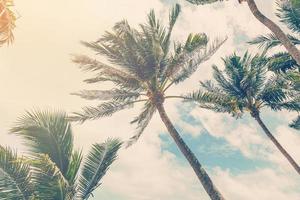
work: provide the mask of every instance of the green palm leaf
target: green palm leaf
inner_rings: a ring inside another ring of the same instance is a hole
[[[110,139],[105,142],[100,144],[94,144],[91,150],[88,154],[84,162],[82,170],[78,181],[77,194],[78,198],[83,200],[87,199],[91,196],[93,191],[100,185],[100,181],[107,171],[110,166],[116,158],[116,152],[120,149],[121,145],[120,141],[116,139]]]
[[[253,45],[257,45],[260,47],[258,48],[263,48],[265,51],[275,47],[278,46],[282,45],[281,43],[273,33],[265,35],[263,35],[259,36],[248,42],[248,43]],[[287,36],[294,45],[299,45],[300,43],[300,39],[297,38],[297,37],[290,35]]]
[[[85,122],[87,120],[93,120],[98,119],[102,117],[107,117],[112,115],[117,112],[126,108],[131,108],[136,101],[129,101],[120,103],[115,101],[111,101],[109,102],[105,102],[96,107],[84,107],[81,112],[74,112],[72,116],[69,117],[70,120],[73,121]]]
[[[156,107],[152,104],[149,102],[147,102],[144,107],[142,112],[135,118],[131,122],[131,124],[137,124],[137,131],[135,135],[131,137],[127,144],[127,148],[128,147],[135,143],[140,137],[150,122],[156,110]]]
[[[186,0],[189,2],[193,4],[199,5],[212,4],[210,3],[220,2],[224,0]]]
[[[300,130],[300,116],[299,116],[290,124],[290,128],[291,127],[297,130]]]
[[[19,159],[16,153],[9,148],[5,148],[0,146],[0,199],[5,200],[28,200],[33,198],[33,185],[31,179],[30,166],[26,163]]]
[[[172,71],[166,73],[173,78],[172,82],[176,83],[176,84],[185,80],[189,78],[198,68],[200,64],[210,59],[216,52],[225,42],[228,39],[226,38],[222,40],[220,39],[213,41],[211,45],[207,47],[206,45],[207,45],[208,40],[206,35],[204,34],[200,34],[192,35],[190,34],[183,48],[182,53],[179,57],[178,55],[179,59],[172,62],[176,64],[173,67],[172,64],[170,68]]]
[[[55,163],[64,175],[65,175],[68,169],[69,164],[72,153],[73,147],[73,137],[71,128],[70,123],[67,121],[65,112],[53,111],[41,111],[37,110],[32,112],[28,112],[23,116],[22,116],[11,130],[12,133],[20,136],[23,138],[24,142],[30,149],[29,153],[36,154],[44,154],[49,155],[50,159]]]
[[[74,184],[76,180],[78,177],[79,170],[82,162],[83,156],[81,151],[75,150],[77,151],[73,151],[71,159],[69,165],[68,170],[65,176],[69,183],[70,184]]]
[[[110,90],[84,90],[77,93],[72,93],[72,95],[76,95],[88,100],[110,100],[121,101],[136,100],[140,95],[140,93],[128,90],[122,89],[114,89]]]
[[[297,63],[288,53],[284,52],[279,52],[281,53],[277,53],[268,58],[269,70],[276,72],[274,73],[278,73],[282,72],[285,73],[290,70],[294,70],[300,67],[299,66]]]
[[[299,33],[300,33],[300,8],[299,3],[295,3],[297,2],[293,0],[291,1],[285,1],[283,2],[277,1],[278,8],[279,7],[277,15],[283,23],[287,25],[288,28],[294,32]]]
[[[35,191],[37,195],[40,199],[47,200],[71,200],[75,193],[73,185],[69,185],[69,183],[65,176],[62,173],[60,169],[51,159],[48,155],[44,154],[37,154],[26,162],[30,163],[32,166],[32,180],[35,184]]]

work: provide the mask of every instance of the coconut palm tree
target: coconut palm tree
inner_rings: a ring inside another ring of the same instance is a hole
[[[300,65],[300,52],[293,43],[293,40],[288,35],[284,33],[280,27],[262,13],[261,13],[256,4],[254,0],[238,0],[239,3],[246,2],[247,2],[248,6],[254,17],[270,30],[272,33],[271,35],[275,37],[275,39],[280,41],[280,42],[286,49],[296,62]],[[200,5],[218,2],[223,1],[224,0],[185,0],[193,4]],[[294,6],[298,6],[300,5],[294,3]],[[290,1],[289,0],[285,0],[285,2],[290,2]],[[296,1],[291,1],[291,2],[295,2]]]
[[[225,67],[224,71],[222,71],[216,66],[213,67],[214,73],[214,79],[216,84],[212,81],[201,82],[201,86],[199,90],[184,97],[189,101],[194,101],[199,103],[200,107],[223,113],[229,113],[236,117],[240,117],[245,112],[249,112],[251,115],[258,123],[268,137],[285,157],[298,173],[300,174],[300,167],[296,162],[277,140],[262,120],[260,113],[263,108],[269,108],[275,111],[284,109],[289,110],[300,110],[300,93],[294,90],[290,90],[283,80],[276,76],[269,76],[267,73],[267,63],[264,58],[259,55],[253,56],[246,53],[241,57],[234,54],[223,59]]]
[[[280,52],[268,57],[268,62],[269,70],[273,71],[279,76],[283,77],[290,83],[294,85],[293,89],[300,91],[300,65],[292,57],[288,52]],[[299,36],[300,30],[300,5],[298,0],[292,1],[284,0],[286,1],[278,1],[277,4],[279,8],[277,14],[281,22],[286,25],[289,30],[293,33],[293,35],[289,34],[287,35],[292,42],[296,46],[300,44],[300,40]],[[267,35],[260,35],[248,43],[255,44],[262,48],[266,54],[270,49],[282,45],[280,40],[278,40],[274,34],[269,34]],[[289,126],[293,128],[299,127],[297,125],[298,119],[295,119],[293,123]]]
[[[14,38],[12,31],[15,27],[15,22],[16,18],[14,14],[11,10],[10,8],[13,6],[13,0],[0,0],[0,46],[6,43],[8,43],[8,44],[12,42]]]
[[[13,200],[54,200],[69,200],[74,199],[82,200],[87,199],[92,196],[92,193],[100,184],[101,179],[116,158],[116,154],[121,145],[120,141],[116,139],[110,139],[103,143],[95,143],[92,148],[84,158],[81,151],[73,149],[73,135],[71,125],[67,120],[65,113],[57,111],[53,112],[47,111],[36,111],[29,112],[20,118],[12,130],[12,133],[22,137],[25,145],[28,149],[27,155],[19,157],[16,152],[8,148],[0,147],[0,199]]]
[[[193,169],[206,191],[212,199],[224,199],[213,183],[201,164],[183,140],[168,117],[164,107],[165,100],[172,97],[165,94],[171,86],[182,82],[191,76],[197,69],[199,64],[209,59],[226,40],[215,40],[210,46],[208,43],[208,38],[204,33],[196,34],[190,34],[184,43],[174,42],[174,49],[171,51],[171,34],[176,21],[180,12],[180,6],[176,4],[170,13],[168,27],[162,26],[161,22],[157,19],[153,10],[149,13],[147,23],[141,24],[139,30],[133,28],[124,20],[115,24],[112,32],[106,32],[97,42],[83,42],[84,45],[107,59],[112,64],[109,65],[89,57],[80,55],[74,57],[73,61],[79,64],[83,70],[95,72],[95,76],[84,81],[87,83],[111,82],[116,88],[109,90],[85,90],[73,94],[89,100],[96,100],[105,101],[95,107],[86,107],[81,111],[74,114],[70,119],[82,122],[110,116],[118,111],[133,107],[136,103],[144,103],[143,111],[130,123],[137,124],[137,133],[129,140],[128,145],[132,144],[140,137],[147,126],[156,110],[157,110],[169,133]]]

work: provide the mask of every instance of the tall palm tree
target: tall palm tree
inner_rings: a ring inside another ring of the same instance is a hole
[[[8,44],[12,42],[14,37],[13,34],[12,30],[15,28],[15,22],[16,18],[14,14],[11,10],[10,8],[13,6],[13,0],[0,0],[0,46],[6,43],[8,43]]]
[[[289,53],[296,61],[300,66],[300,52],[293,43],[293,42],[289,36],[283,32],[281,28],[271,20],[262,13],[258,8],[254,0],[238,0],[239,3],[246,2],[247,2],[248,6],[254,17],[270,30],[273,34],[276,39],[279,40]],[[218,2],[224,0],[185,0],[193,4],[200,5]]]
[[[103,117],[110,116],[116,112],[124,109],[133,107],[137,103],[144,103],[143,111],[130,123],[137,124],[137,132],[130,140],[128,144],[130,145],[136,141],[141,135],[147,126],[156,110],[157,110],[169,133],[177,145],[192,167],[198,178],[211,198],[215,200],[224,199],[213,183],[201,164],[183,140],[167,115],[164,106],[165,100],[173,97],[166,95],[167,90],[174,85],[180,83],[190,77],[197,69],[199,64],[209,59],[226,40],[215,40],[210,46],[208,43],[208,37],[204,34],[190,34],[184,43],[174,42],[174,50],[170,50],[171,46],[171,34],[176,21],[180,12],[180,6],[176,4],[170,13],[168,27],[162,26],[160,21],[157,19],[153,10],[148,14],[148,20],[146,24],[140,24],[140,30],[132,28],[125,20],[115,24],[112,32],[106,32],[98,41],[89,43],[83,42],[85,46],[93,50],[97,53],[107,58],[111,65],[109,65],[86,56],[75,56],[73,61],[79,64],[83,70],[95,72],[95,77],[85,80],[86,83],[96,83],[108,81],[113,83],[116,88],[109,90],[85,90],[74,94],[89,100],[96,100],[105,101],[96,107],[85,107],[81,112],[75,113],[71,119],[82,122],[97,119]]]
[[[229,113],[236,117],[240,117],[245,112],[249,112],[251,115],[258,123],[265,133],[278,149],[286,158],[296,171],[300,174],[300,167],[296,162],[277,140],[270,131],[262,120],[260,113],[261,109],[265,108],[269,108],[275,111],[284,109],[289,110],[300,110],[300,93],[294,90],[290,90],[282,80],[275,76],[270,77],[267,73],[267,62],[260,55],[252,56],[245,52],[244,56],[240,57],[234,54],[223,59],[225,67],[224,71],[222,71],[215,66],[213,66],[215,83],[211,81],[201,82],[201,86],[199,90],[184,97],[190,101],[194,101],[199,103],[200,107],[213,110],[217,112]]]
[[[103,143],[95,143],[82,162],[83,158],[81,151],[73,149],[73,135],[70,123],[67,121],[66,114],[62,112],[38,111],[28,113],[19,119],[14,128],[12,128],[12,133],[22,137],[25,145],[28,149],[28,156],[17,157],[17,153],[8,148],[0,147],[0,199],[13,200],[54,200],[69,200],[73,199],[80,200],[88,199],[92,193],[100,184],[101,179],[105,174],[109,167],[116,158],[116,154],[121,145],[120,141],[116,139],[110,139]]]
[[[288,52],[280,52],[268,57],[268,62],[269,70],[273,71],[279,76],[283,76],[286,80],[294,85],[293,89],[300,91],[300,65],[292,57]],[[300,44],[300,40],[299,36],[300,30],[300,5],[298,0],[295,1],[291,0],[287,0],[283,1],[278,1],[277,4],[279,8],[277,14],[281,22],[285,24],[289,30],[293,33],[293,35],[287,34],[292,43],[296,46]],[[269,50],[282,44],[280,40],[278,40],[274,34],[270,34],[266,35],[260,35],[248,43],[255,44],[264,49],[264,51],[266,54]],[[299,119],[295,119],[293,123],[290,126],[297,129],[297,122],[299,123],[300,116]]]

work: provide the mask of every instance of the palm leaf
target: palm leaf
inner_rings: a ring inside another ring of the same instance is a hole
[[[40,199],[47,200],[71,200],[75,193],[74,188],[66,179],[62,173],[60,169],[51,159],[48,155],[44,154],[35,154],[35,156],[27,160],[32,166],[32,179],[35,184],[35,192]]]
[[[72,155],[69,165],[68,170],[65,176],[69,183],[70,184],[74,184],[78,176],[79,170],[82,162],[83,156],[81,151],[76,150],[76,151],[73,152]]]
[[[15,27],[15,24],[16,18],[14,14],[11,10],[10,7],[14,6],[13,5],[13,0],[0,0],[0,46],[6,43],[10,44],[13,40],[14,39],[13,32],[12,32]]]
[[[173,28],[176,22],[181,11],[181,6],[178,4],[176,4],[171,11],[169,15],[169,26],[168,31],[165,37],[162,42],[162,48],[164,52],[164,55],[167,56],[169,49],[170,45],[170,41]]]
[[[105,142],[100,144],[94,144],[91,150],[88,154],[86,159],[85,159],[83,167],[78,182],[77,193],[77,197],[82,200],[87,199],[91,196],[93,191],[99,186],[102,178],[106,173],[111,164],[114,162],[117,156],[116,154],[118,150],[119,150],[121,146],[121,142],[117,139],[110,139]]]
[[[248,42],[248,43],[253,45],[257,45],[260,47],[258,48],[263,48],[265,51],[275,47],[278,46],[282,45],[281,43],[273,33],[265,35],[263,35],[259,36]],[[300,43],[300,39],[297,38],[297,37],[290,35],[287,36],[294,45],[299,45]]]
[[[128,147],[135,143],[140,137],[150,122],[154,113],[155,113],[156,109],[156,108],[152,103],[148,102],[147,102],[144,107],[142,112],[133,120],[132,119],[131,124],[137,124],[137,131],[135,135],[131,137],[129,141],[127,143],[127,147]]]
[[[84,90],[77,93],[72,93],[72,95],[76,95],[88,100],[109,100],[122,101],[135,100],[141,95],[137,92],[133,92],[129,90],[121,89],[114,89],[112,90]]]
[[[290,128],[291,127],[297,130],[300,130],[300,116],[299,116],[290,124]]]
[[[111,102],[105,102],[101,104],[96,107],[84,107],[81,112],[74,112],[72,116],[69,117],[69,120],[74,121],[84,122],[87,120],[95,120],[103,117],[107,117],[119,111],[127,108],[131,108],[136,101],[129,101],[121,103],[113,101],[109,101]]]
[[[213,3],[222,1],[224,0],[185,0],[193,4],[200,5],[210,4]]]
[[[181,62],[176,63],[177,69],[173,69],[173,73],[171,74],[172,80],[173,78],[172,82],[176,83],[176,84],[185,80],[191,76],[198,68],[200,64],[206,61],[212,57],[216,52],[225,42],[228,38],[222,39],[217,39],[208,47],[203,48],[203,44],[202,39],[200,39],[198,35],[196,38],[190,39],[188,38],[187,42],[184,49],[188,52],[183,58]],[[191,42],[188,41],[191,40]],[[206,40],[207,42],[207,37]]]
[[[77,64],[79,64],[82,70],[87,71],[98,72],[97,76],[93,78],[87,79],[84,81],[88,83],[93,83],[106,81],[110,81],[114,83],[123,87],[128,88],[139,89],[141,86],[140,81],[136,76],[132,75],[114,67],[110,66],[96,60],[83,55],[78,55],[73,57],[72,61]]]
[[[280,19],[280,21],[287,25],[288,28],[294,32],[299,33],[300,33],[300,9],[299,5],[298,5],[292,1],[285,1],[283,2],[277,1],[277,4],[279,7],[277,15]]]
[[[273,71],[277,73],[281,72],[285,73],[289,70],[293,70],[299,68],[298,64],[297,63],[288,53],[284,52],[279,52],[281,53],[277,53],[268,58],[268,64],[269,70]]]
[[[55,111],[45,111],[35,110],[37,111],[28,112],[18,120],[14,127],[11,130],[12,133],[20,136],[23,138],[24,142],[30,149],[29,153],[34,154],[47,154],[51,159],[58,167],[64,175],[67,172],[72,153],[73,147],[73,137],[71,128],[70,123],[67,121],[65,112]]]
[[[9,148],[5,148],[0,146],[0,199],[4,200],[30,200],[33,196],[33,185],[31,179],[30,166],[18,158],[17,154]]]

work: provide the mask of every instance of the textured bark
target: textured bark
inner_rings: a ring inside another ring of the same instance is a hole
[[[191,166],[208,194],[212,200],[225,200],[225,199],[217,189],[215,185],[213,183],[209,176],[196,157],[193,153],[185,143],[177,131],[168,117],[165,111],[164,107],[162,103],[157,103],[156,106],[161,118],[165,125],[169,133],[174,140],[180,150],[188,161]]]
[[[285,33],[281,30],[281,28],[268,18],[261,13],[258,9],[254,0],[244,0],[247,1],[249,7],[254,16],[263,24],[273,32],[278,39],[286,49],[289,53],[296,61],[298,64],[299,66],[300,64],[300,52],[296,47],[289,39]]]
[[[298,173],[300,176],[300,168],[298,164],[296,162],[289,154],[281,145],[268,129],[265,125],[261,119],[259,114],[257,114],[253,116],[259,124],[265,133],[278,149],[286,158],[293,167]]]

